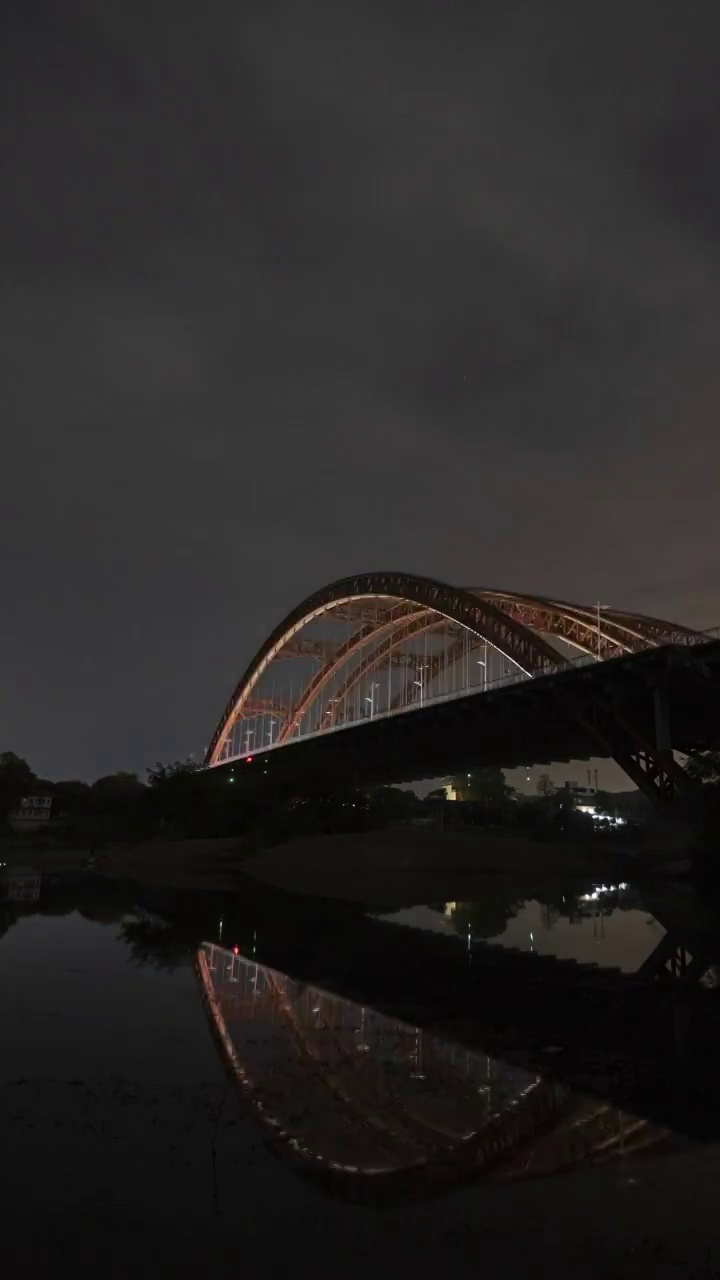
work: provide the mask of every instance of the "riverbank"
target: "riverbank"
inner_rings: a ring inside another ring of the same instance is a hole
[[[357,834],[342,834],[300,838],[249,857],[242,866],[242,874],[266,886],[295,894],[375,904],[404,903],[441,899],[472,900],[482,894],[482,881],[488,876],[586,877],[620,881],[630,874],[629,858],[577,845],[535,841],[522,837],[479,834],[476,830],[443,832],[405,828]]]
[[[537,841],[513,835],[481,833],[476,829],[446,832],[408,827],[359,833],[304,836],[261,851],[241,839],[159,840],[135,845],[111,847],[97,855],[94,869],[100,876],[160,888],[235,892],[251,880],[262,886],[294,894],[368,902],[432,901],[439,894],[462,900],[477,896],[478,878],[489,874],[564,877],[594,877],[616,881],[630,877],[633,865],[629,857],[592,846]],[[25,851],[12,861],[45,874],[60,874],[81,869],[88,855],[88,849]]]
[[[157,840],[128,845],[119,844],[102,850],[96,855],[93,869],[98,873],[117,880],[126,880],[158,887],[184,889],[232,890],[236,886],[239,869],[248,852],[240,840],[220,838],[171,841]],[[8,868],[21,867],[48,875],[63,875],[84,870],[90,850],[86,847],[75,848],[21,849],[1,855]]]

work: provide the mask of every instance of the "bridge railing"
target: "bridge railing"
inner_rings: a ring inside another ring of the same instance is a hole
[[[283,742],[272,742],[252,747],[245,751],[224,757],[218,764],[223,764],[256,756],[300,742],[312,737],[345,731],[368,723],[422,710],[426,707],[457,700],[469,696],[478,696],[504,688],[583,667],[592,667],[600,661],[613,662],[615,658],[599,659],[595,656],[583,653],[573,657],[562,659],[557,665],[542,671],[526,673],[517,667],[501,676],[487,681],[481,685],[465,687],[442,693],[433,693],[412,703],[383,709],[319,729],[302,732],[302,722],[294,735]],[[711,640],[720,638],[720,625],[695,633],[679,633],[673,643],[680,646],[695,647]]]

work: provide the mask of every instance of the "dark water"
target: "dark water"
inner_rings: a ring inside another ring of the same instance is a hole
[[[621,885],[507,883],[491,876],[481,902],[374,906],[298,902],[257,890],[236,898],[145,894],[90,878],[75,883],[14,877],[0,906],[0,1076],[5,1244],[20,1249],[26,1265],[54,1266],[67,1257],[78,1271],[189,1273],[200,1265],[257,1258],[265,1267],[286,1269],[311,1250],[314,1271],[443,1263],[459,1274],[519,1272],[538,1248],[578,1275],[716,1275],[720,1059],[720,935],[716,910],[687,894]]]

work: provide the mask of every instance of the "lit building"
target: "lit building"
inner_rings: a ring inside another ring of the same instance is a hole
[[[9,815],[10,824],[15,831],[22,831],[30,829],[35,829],[50,821],[52,806],[52,797],[48,795],[29,795],[21,798],[16,807]]]

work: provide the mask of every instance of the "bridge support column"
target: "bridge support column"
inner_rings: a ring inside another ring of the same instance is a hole
[[[658,685],[653,692],[655,725],[655,737],[657,748],[663,751],[671,751],[670,715],[667,691]]]
[[[657,685],[652,691],[652,705],[654,732],[643,732],[628,715],[620,698],[597,691],[592,694],[585,705],[576,707],[576,713],[582,724],[623,769],[639,789],[666,815],[677,812],[677,797],[692,794],[696,785],[675,758],[671,745],[671,733],[668,703],[665,690]]]

